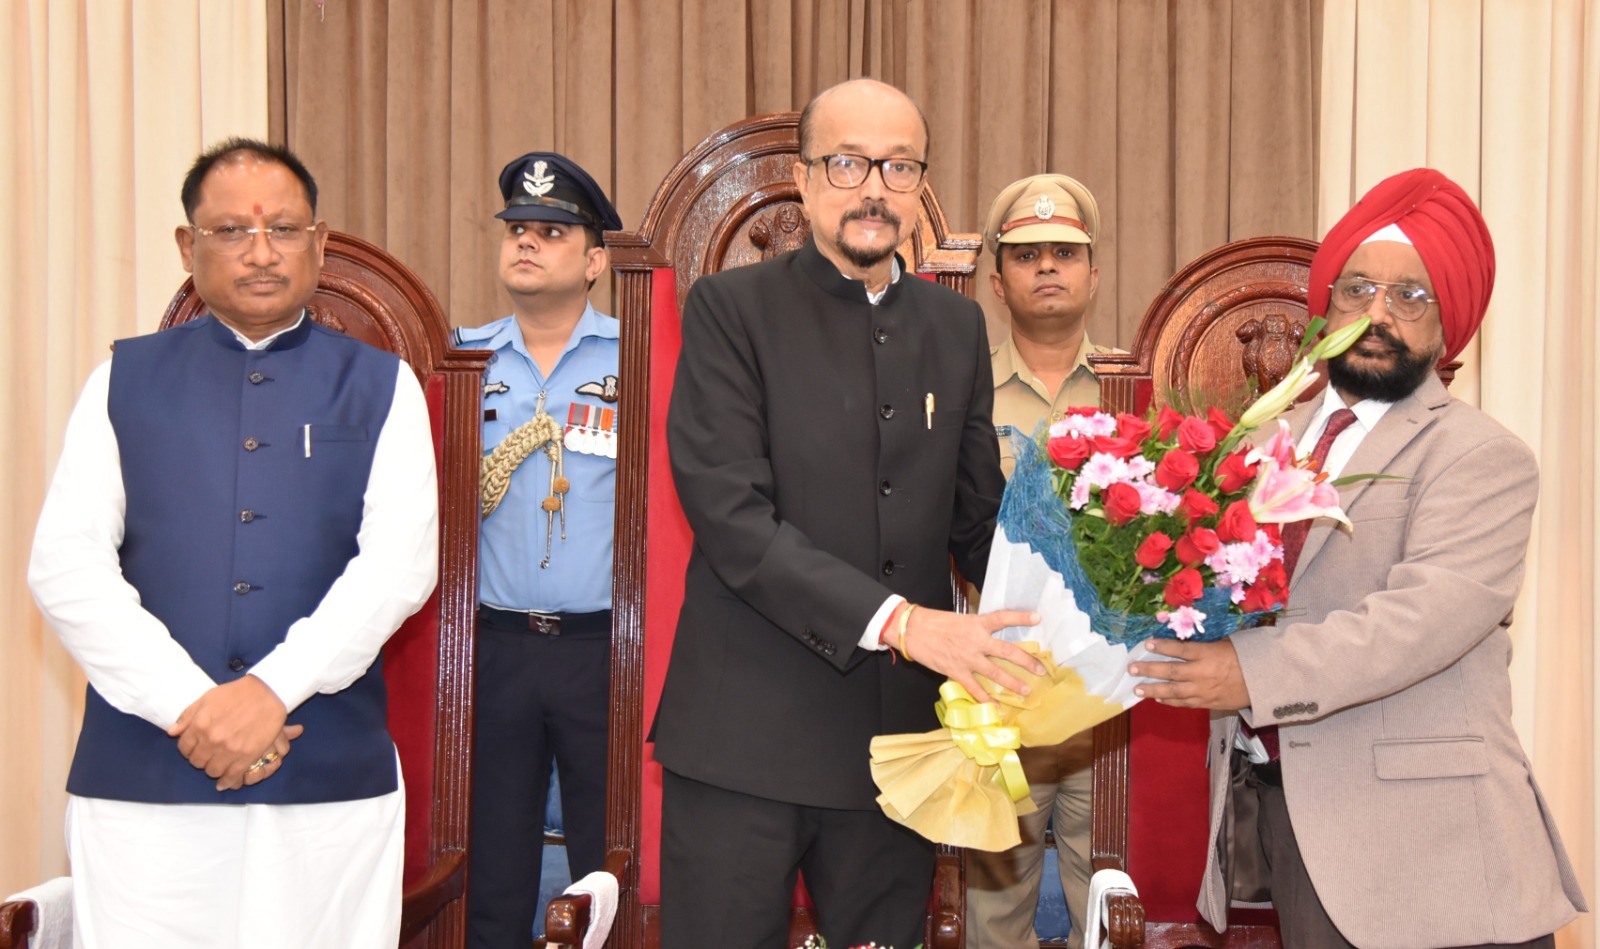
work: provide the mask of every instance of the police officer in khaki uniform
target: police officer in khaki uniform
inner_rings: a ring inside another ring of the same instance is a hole
[[[1010,312],[1010,336],[991,349],[995,398],[993,416],[1007,478],[1014,468],[1013,433],[1029,438],[1040,423],[1060,419],[1071,406],[1100,404],[1100,387],[1086,356],[1117,351],[1091,343],[1086,333],[1086,316],[1099,284],[1092,254],[1100,223],[1096,200],[1084,185],[1068,176],[1048,174],[1018,180],[1001,191],[990,208],[984,228],[985,247],[996,255],[996,271],[991,277],[994,293]],[[1045,855],[1045,830],[1052,817],[1060,875],[1073,926],[1069,946],[1082,946],[1081,928],[1088,897],[1092,733],[1086,731],[1054,747],[1023,748],[1020,754],[1037,811],[1020,819],[1021,844],[1001,853],[968,850],[968,949],[1032,949],[1039,944],[1033,928]]]

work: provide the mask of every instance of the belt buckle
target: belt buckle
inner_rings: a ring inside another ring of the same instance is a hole
[[[562,620],[560,614],[552,614],[533,611],[528,614],[528,627],[530,631],[545,635],[559,636]]]

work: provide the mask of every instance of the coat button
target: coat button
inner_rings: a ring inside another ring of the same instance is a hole
[[[895,565],[892,560],[885,560],[882,566],[882,572],[885,576],[894,574]]]
[[[233,589],[236,594],[243,595],[251,591],[252,587],[250,583],[241,580],[234,584]]]
[[[874,329],[874,338],[877,343],[882,344],[886,343],[889,339],[889,333],[881,327],[879,327]]]
[[[240,657],[234,657],[229,660],[228,665],[229,669],[235,672],[242,672],[246,667],[246,663]]]
[[[826,655],[831,656],[835,654],[836,650],[836,646],[830,642],[824,642],[820,647],[822,652]]]
[[[890,481],[886,480],[880,481],[879,490],[881,495],[888,496],[892,494],[892,487]]]
[[[261,384],[266,378],[262,372],[258,371],[252,371],[248,376],[248,381],[252,384]]]
[[[246,523],[251,523],[256,517],[255,511],[248,509],[240,510],[239,517],[241,522]]]
[[[243,441],[243,446],[246,451],[255,451],[260,445],[260,441],[254,437],[248,437]]]
[[[886,403],[880,406],[879,413],[883,419],[890,419],[894,416],[895,411],[891,404]]]

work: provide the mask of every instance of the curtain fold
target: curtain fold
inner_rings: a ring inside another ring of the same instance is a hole
[[[315,4],[270,0],[271,17],[283,19],[284,133],[324,185],[329,221],[387,247],[421,275],[457,324],[477,325],[509,311],[496,276],[498,171],[508,160],[535,148],[571,155],[607,187],[627,227],[637,227],[657,185],[683,154],[712,132],[749,115],[799,108],[819,90],[850,77],[870,76],[901,86],[922,105],[932,129],[931,182],[955,230],[977,231],[994,193],[1017,177],[1047,171],[1072,174],[1094,190],[1106,221],[1098,257],[1103,279],[1090,334],[1099,341],[1129,343],[1143,311],[1169,276],[1192,257],[1230,239],[1267,233],[1312,236],[1315,108],[1312,39],[1320,0],[983,0],[918,3],[911,0],[610,0],[461,0],[448,4]],[[994,332],[1004,333],[1003,312],[979,280]],[[609,288],[601,286],[597,303],[609,307]]]
[[[0,411],[0,444],[6,445],[6,463],[0,466],[0,663],[0,760],[7,762],[7,779],[0,783],[0,897],[67,870],[62,822],[65,778],[82,706],[83,677],[38,614],[26,586],[26,566],[33,530],[69,413],[88,371],[108,357],[112,340],[155,329],[168,300],[184,279],[172,233],[184,219],[178,196],[182,175],[203,144],[231,134],[266,134],[266,9],[259,0],[165,0],[157,5],[121,0],[15,0],[0,17],[0,201],[9,219],[0,232]]]
[[[1496,291],[1486,321],[1451,392],[1478,405],[1525,440],[1538,458],[1543,484],[1513,629],[1513,718],[1588,896],[1597,894],[1595,639],[1597,456],[1595,433],[1600,411],[1594,379],[1600,360],[1594,326],[1600,265],[1600,6],[1591,0],[1328,0],[1322,46],[1319,200],[1319,236],[1368,188],[1391,173],[1424,164],[1441,169],[1474,195],[1489,223],[1497,254]],[[1589,913],[1558,934],[1562,946],[1595,946],[1596,926]]]

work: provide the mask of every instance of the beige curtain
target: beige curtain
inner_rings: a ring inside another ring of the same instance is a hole
[[[685,152],[713,131],[749,115],[799,108],[818,90],[853,76],[874,76],[905,88],[925,108],[932,130],[931,181],[955,230],[977,231],[994,193],[1017,177],[1047,171],[1071,174],[1087,183],[1103,208],[1102,284],[1090,335],[1126,345],[1147,305],[1178,266],[1228,239],[1271,233],[1312,236],[1316,36],[1321,0],[940,0],[694,0],[464,0],[435,4],[270,1],[273,19],[282,23],[274,123],[320,178],[329,221],[388,248],[420,274],[458,324],[476,325],[509,312],[496,278],[498,170],[529,149],[553,149],[572,156],[608,187],[627,227],[637,227],[657,184]]]
[[[261,0],[76,0],[12,0],[0,21],[0,207],[7,209],[0,233],[0,441],[7,459],[0,467],[0,727],[0,758],[7,766],[0,788],[0,897],[67,870],[62,825],[65,777],[81,712],[83,678],[36,612],[24,580],[34,525],[76,393],[88,372],[107,357],[113,339],[152,330],[183,277],[171,232],[184,219],[177,193],[186,167],[204,143],[232,134],[266,134],[266,12]]]
[[[1454,391],[1520,434],[1538,456],[1543,480],[1524,588],[1516,610],[1512,672],[1515,722],[1591,901],[1597,897],[1595,638],[1597,464],[1595,376],[1600,360],[1594,327],[1600,266],[1600,3],[1582,0],[1328,0],[1323,47],[1319,235],[1368,187],[1393,172],[1424,164],[1435,166],[1462,184],[1480,202],[1496,244],[1497,270],[1495,301]],[[1593,914],[1582,917],[1558,936],[1561,947],[1595,946]]]

